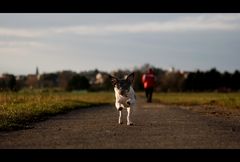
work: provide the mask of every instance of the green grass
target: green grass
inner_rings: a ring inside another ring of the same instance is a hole
[[[240,93],[218,93],[210,92],[208,93],[154,93],[154,100],[163,104],[178,105],[190,106],[199,105],[214,106],[228,108],[239,109],[240,107]]]
[[[59,113],[63,113],[74,109],[92,106],[95,106],[107,104],[112,104],[114,100],[114,94],[109,92],[54,92],[48,91],[44,92],[38,91],[26,91],[17,93],[9,92],[0,92],[0,130],[8,130],[22,128],[26,127],[30,123],[48,118],[48,117]]]
[[[70,111],[70,110],[87,107],[93,106],[97,106],[107,104],[113,104],[115,100],[114,93],[112,92],[65,92],[57,90],[39,90],[31,91],[27,90],[16,93],[10,92],[0,92],[0,130],[9,130],[22,128],[26,127],[31,123],[36,121],[43,120],[53,115]],[[153,95],[153,100],[162,104],[191,106],[196,105],[205,105],[222,107],[229,108],[240,109],[240,93],[156,93],[156,91]],[[139,96],[144,96],[144,93],[138,93]]]

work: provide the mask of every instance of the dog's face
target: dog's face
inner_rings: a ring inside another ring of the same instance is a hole
[[[109,76],[114,87],[116,87],[117,90],[120,95],[123,96],[127,97],[127,95],[130,89],[131,84],[132,85],[134,78],[134,73],[129,74],[126,78],[127,79],[119,79],[110,75],[111,76]]]

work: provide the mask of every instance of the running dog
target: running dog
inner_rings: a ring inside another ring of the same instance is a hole
[[[133,125],[133,124],[130,118],[131,112],[131,110],[135,107],[136,101],[136,97],[133,87],[132,89],[132,84],[134,80],[134,73],[130,73],[126,78],[127,79],[120,79],[115,77],[111,75],[108,76],[110,77],[113,87],[114,85],[115,97],[116,98],[115,105],[116,107],[119,112],[119,118],[118,123],[120,124],[124,123],[122,121],[122,111],[123,109],[127,109],[127,125]]]

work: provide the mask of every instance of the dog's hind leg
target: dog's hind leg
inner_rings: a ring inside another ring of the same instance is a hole
[[[131,110],[129,106],[127,109],[127,114],[128,112],[127,117],[127,125],[133,125],[133,124],[130,119]]]
[[[122,121],[122,114],[120,109],[119,114],[119,118],[118,123],[120,124],[124,123]]]

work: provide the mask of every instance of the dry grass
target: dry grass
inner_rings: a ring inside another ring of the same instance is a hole
[[[0,92],[0,130],[8,130],[22,128],[27,127],[30,123],[48,118],[50,116],[55,115],[59,113],[63,113],[74,109],[93,106],[97,106],[105,104],[113,104],[115,100],[113,92],[70,92],[40,91],[26,91],[22,92],[15,93],[11,92]],[[189,106],[198,105],[206,105],[222,107],[226,108],[239,109],[240,107],[240,93],[154,93],[153,97],[154,101],[159,102],[163,104],[178,105],[185,105]],[[138,93],[139,96],[144,96],[144,93]]]
[[[240,93],[217,93],[211,92],[213,93],[154,93],[154,100],[159,102],[163,104],[180,105],[192,106],[195,105],[201,105],[214,106],[228,108],[235,109],[239,109],[240,107]]]
[[[31,91],[26,92],[15,93],[9,92],[4,92],[0,93],[0,130],[5,130],[21,128],[26,127],[29,123],[40,120],[45,119],[50,116],[53,115],[66,112],[74,109],[86,107],[113,103],[114,99],[113,93],[103,92],[94,93],[92,92],[72,92],[74,93],[66,92],[49,92]]]

